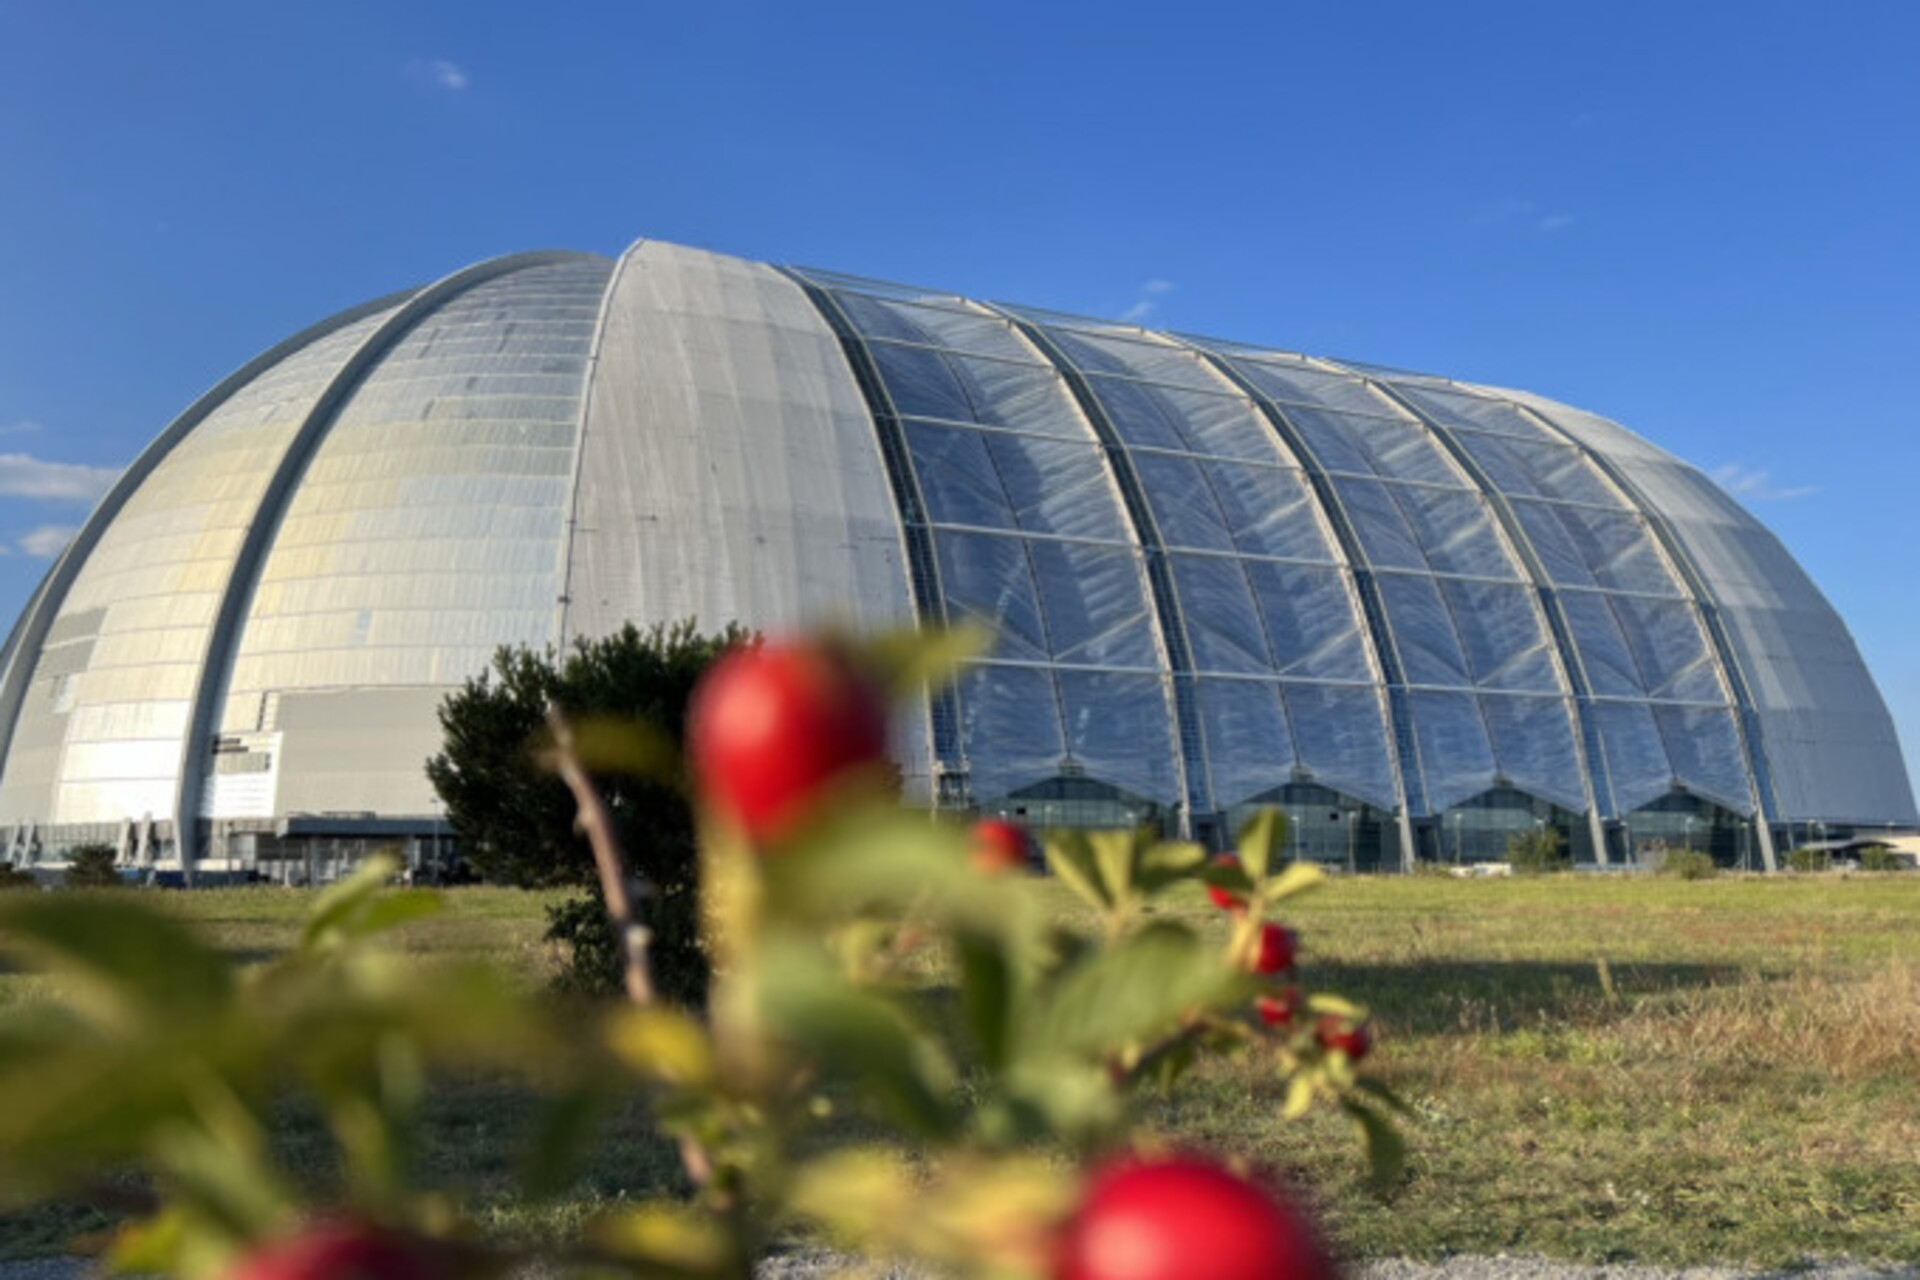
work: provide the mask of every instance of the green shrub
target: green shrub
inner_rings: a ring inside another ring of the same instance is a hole
[[[624,959],[613,932],[599,885],[594,883],[585,893],[547,908],[545,940],[560,945],[563,955],[554,984],[562,990],[596,996],[613,996],[623,992]],[[639,914],[651,933],[648,961],[662,998],[684,1007],[699,1008],[705,1005],[710,965],[698,931],[697,890],[690,886],[677,891],[688,896],[684,901],[667,901],[651,896],[639,904]]]
[[[1899,871],[1905,869],[1906,863],[1893,849],[1883,846],[1873,845],[1861,850],[1860,861],[1862,870],[1877,872]]]
[[[1788,855],[1787,862],[1789,869],[1800,872],[1816,872],[1829,870],[1831,866],[1831,857],[1827,850],[1810,848],[1797,848]]]
[[[1710,856],[1702,851],[1688,849],[1669,854],[1662,868],[1662,873],[1689,881],[1710,878],[1718,874],[1718,869]]]
[[[39,883],[32,875],[9,864],[0,864],[0,891],[36,889]]]
[[[63,881],[68,888],[102,888],[119,887],[124,883],[116,868],[117,852],[113,846],[102,843],[91,843],[78,846],[69,851],[69,865]]]
[[[1544,874],[1568,870],[1571,866],[1571,856],[1566,852],[1564,839],[1557,828],[1541,827],[1529,832],[1517,832],[1509,838],[1506,848],[1506,859],[1517,874]]]

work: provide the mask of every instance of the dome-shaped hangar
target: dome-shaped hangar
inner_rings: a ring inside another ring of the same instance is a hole
[[[1038,825],[1152,820],[1210,839],[1256,803],[1287,808],[1302,855],[1369,866],[1495,854],[1512,831],[1554,824],[1584,858],[1616,861],[1682,841],[1758,865],[1804,827],[1912,825],[1914,805],[1890,719],[1841,621],[1773,537],[1698,472],[1612,423],[1531,395],[1011,307],[642,242],[619,259],[545,253],[500,259],[335,317],[273,348],[194,404],[130,468],[57,563],[15,628],[0,667],[0,830],[17,860],[104,838],[136,861],[241,866],[437,829],[422,762],[437,746],[436,705],[504,644],[542,645],[683,616],[775,630],[826,620],[870,628],[983,619],[999,636],[992,654],[901,725],[897,750],[914,796],[947,807],[1004,812]]]

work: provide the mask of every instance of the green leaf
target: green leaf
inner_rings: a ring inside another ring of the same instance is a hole
[[[1187,842],[1154,842],[1140,852],[1135,873],[1136,882],[1144,894],[1153,895],[1176,883],[1189,879],[1207,865],[1207,854],[1200,845]]]
[[[380,894],[401,868],[398,859],[387,853],[366,859],[352,875],[325,890],[317,900],[302,935],[301,947],[308,950],[370,936],[405,922],[433,915],[443,907],[438,895],[424,889]]]
[[[1057,878],[1098,913],[1104,914],[1114,904],[1104,888],[1104,881],[1097,868],[1093,851],[1084,833],[1075,828],[1048,832],[1045,853],[1048,867]]]
[[[1296,863],[1289,866],[1277,877],[1269,880],[1261,887],[1259,896],[1262,903],[1270,906],[1324,884],[1327,878],[1325,872],[1319,866],[1309,863]]]
[[[945,1140],[958,1130],[959,1118],[954,1097],[958,1074],[936,1041],[913,1022],[901,1006],[875,992],[854,987],[817,951],[791,941],[768,946],[759,960],[759,1016],[771,1037],[796,1049],[821,1070],[851,1077],[898,1125],[920,1136]]]
[[[226,1007],[233,993],[231,964],[181,924],[128,895],[12,895],[0,905],[0,947],[32,957],[60,979],[63,996],[81,1011],[119,1026],[174,1025],[208,1017]]]
[[[617,774],[665,782],[675,781],[680,775],[680,753],[671,736],[654,725],[625,717],[595,715],[572,720],[569,725],[573,754],[590,773]]]
[[[941,630],[905,629],[862,640],[858,646],[864,660],[896,700],[918,696],[928,685],[936,688],[947,685],[965,662],[985,654],[992,645],[992,633],[984,627],[964,625]]]
[[[589,1230],[589,1240],[598,1250],[641,1267],[645,1274],[663,1274],[670,1277],[719,1277],[745,1270],[737,1258],[734,1245],[719,1223],[682,1206],[655,1202],[599,1219]]]
[[[1006,1064],[1012,1030],[1019,1016],[1014,965],[1000,938],[964,930],[954,939],[961,973],[961,998],[968,1025],[986,1067],[997,1074]]]
[[[1264,881],[1278,864],[1276,850],[1284,848],[1287,832],[1287,819],[1278,809],[1264,808],[1257,811],[1240,829],[1236,842],[1242,864],[1249,878],[1255,882]]]
[[[605,1040],[616,1058],[643,1079],[673,1087],[703,1088],[712,1083],[717,1069],[707,1031],[697,1020],[680,1011],[662,1006],[639,1007],[626,1005],[613,1012],[605,1026]]]
[[[1185,1015],[1241,1001],[1251,995],[1251,979],[1229,968],[1218,951],[1178,924],[1158,921],[1101,952],[1095,952],[1065,975],[1050,1002],[1034,1010],[1033,1040],[1051,1052],[1103,1057],[1126,1048],[1139,1046],[1177,1029]]]
[[[1107,899],[1111,904],[1118,905],[1130,901],[1133,896],[1135,867],[1141,841],[1139,833],[1128,831],[1095,831],[1088,834],[1087,841]]]
[[[1403,1175],[1406,1152],[1405,1140],[1389,1121],[1357,1100],[1343,1098],[1342,1107],[1355,1122],[1362,1132],[1371,1168],[1372,1182],[1376,1191],[1384,1193],[1399,1185]]]

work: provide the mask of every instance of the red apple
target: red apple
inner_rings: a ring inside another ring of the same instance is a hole
[[[264,1243],[244,1255],[228,1275],[227,1280],[442,1280],[442,1268],[419,1244],[397,1234],[356,1222],[325,1222],[311,1225],[294,1234]]]
[[[1246,905],[1245,897],[1223,888],[1208,885],[1207,894],[1216,907],[1224,911],[1236,911],[1244,909]],[[1212,860],[1215,866],[1241,868],[1240,859],[1234,854],[1226,853],[1217,856]]]
[[[1253,971],[1263,975],[1272,975],[1288,971],[1294,966],[1298,939],[1293,931],[1272,923],[1263,924],[1259,938],[1258,949],[1253,961]]]
[[[1354,1022],[1329,1014],[1321,1017],[1315,1027],[1315,1039],[1330,1052],[1342,1052],[1351,1060],[1356,1062],[1367,1056],[1372,1044],[1371,1024],[1366,1021]]]
[[[1062,1235],[1052,1271],[1053,1280],[1335,1280],[1337,1273],[1308,1218],[1295,1205],[1204,1158],[1177,1157],[1119,1163],[1097,1174]]]
[[[1029,840],[1025,829],[1007,820],[992,818],[975,823],[970,832],[971,862],[976,869],[987,874],[1002,874],[1023,871],[1029,866],[1030,858]]]
[[[837,650],[806,641],[784,641],[737,649],[720,660],[695,689],[688,715],[689,753],[700,793],[711,810],[763,848],[791,834],[831,785],[861,771],[879,772],[884,756],[887,726],[885,699],[853,662]]]

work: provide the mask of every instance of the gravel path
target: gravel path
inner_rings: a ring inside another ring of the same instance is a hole
[[[1920,1264],[1890,1268],[1841,1263],[1794,1271],[1768,1271],[1723,1267],[1661,1268],[1635,1265],[1599,1266],[1564,1263],[1544,1259],[1502,1256],[1457,1257],[1442,1263],[1389,1260],[1364,1263],[1348,1268],[1348,1280],[1770,1280],[1920,1280]],[[760,1280],[825,1280],[846,1260],[819,1255],[790,1255],[772,1259],[759,1269]],[[88,1275],[86,1259],[56,1258],[0,1264],[0,1280],[83,1280]],[[932,1273],[913,1269],[889,1271],[885,1280],[931,1280]]]

